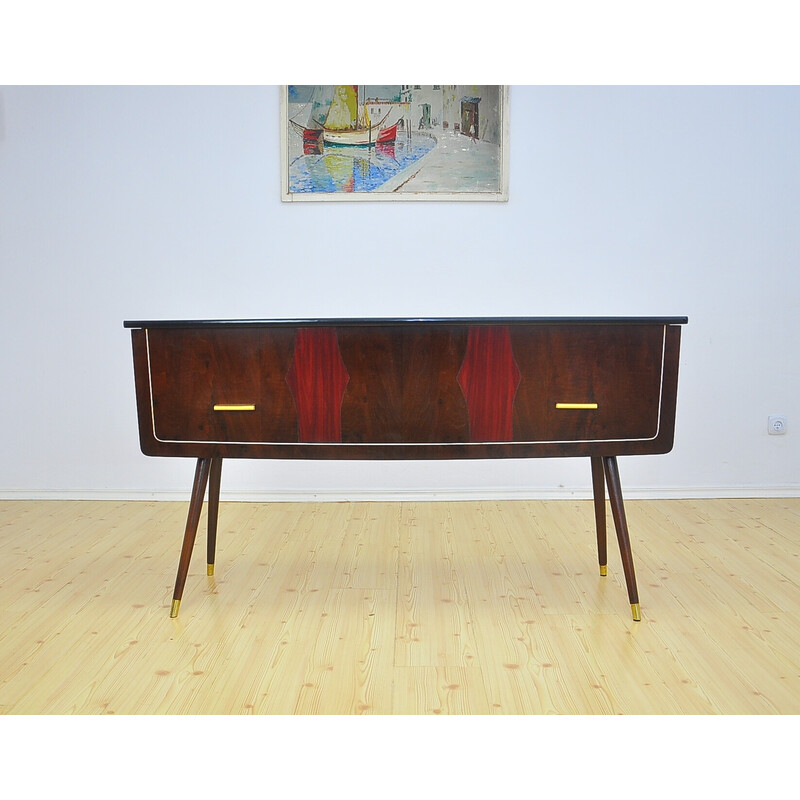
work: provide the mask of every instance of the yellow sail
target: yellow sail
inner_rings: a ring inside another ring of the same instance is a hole
[[[358,111],[357,86],[347,85],[336,85],[334,91],[334,95],[325,123],[325,127],[330,130],[346,130],[356,128],[358,121]]]

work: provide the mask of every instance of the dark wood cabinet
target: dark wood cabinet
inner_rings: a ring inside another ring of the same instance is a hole
[[[190,555],[207,483],[215,530],[222,458],[379,459],[478,459],[589,456],[592,460],[601,572],[605,574],[605,486],[607,481],[623,556],[634,618],[639,615],[635,582],[615,461],[618,455],[667,453],[673,445],[681,327],[686,317],[660,318],[561,318],[178,321],[125,322],[132,335],[141,449],[146,455],[190,457],[199,459],[183,550]],[[189,558],[184,553],[179,570],[172,615],[177,614]],[[213,533],[209,535],[209,570],[213,570]]]

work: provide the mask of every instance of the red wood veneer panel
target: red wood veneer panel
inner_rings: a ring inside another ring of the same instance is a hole
[[[349,375],[341,357],[336,332],[333,328],[302,328],[297,331],[293,361],[285,378],[292,393],[298,413],[299,442],[341,442],[341,411],[345,390],[349,380]]]
[[[467,403],[470,427],[470,440],[474,442],[497,442],[513,440],[513,402],[521,375],[513,355],[508,326],[474,326],[469,329],[466,353],[458,375],[458,380]]]

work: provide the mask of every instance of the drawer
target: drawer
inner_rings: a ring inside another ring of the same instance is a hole
[[[665,337],[665,327],[661,325],[585,325],[570,327],[553,325],[512,330],[513,351],[521,376],[514,404],[514,437],[516,441],[549,442],[580,442],[654,439],[659,432]]]
[[[147,338],[154,434],[160,441],[193,442],[275,442],[297,441],[297,415],[290,391],[285,379],[293,352],[294,330],[272,330],[267,334],[256,329],[228,330],[166,330],[150,329]]]

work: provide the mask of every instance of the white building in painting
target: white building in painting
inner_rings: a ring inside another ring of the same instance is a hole
[[[401,93],[401,99],[408,102],[409,106],[412,129],[418,130],[441,129],[443,116],[443,98],[441,85],[428,86],[414,85],[403,85]]]
[[[408,103],[412,129],[431,130],[443,130],[463,133],[477,139],[499,144],[502,139],[502,128],[501,87],[497,85],[402,85],[401,90],[401,100]]]

